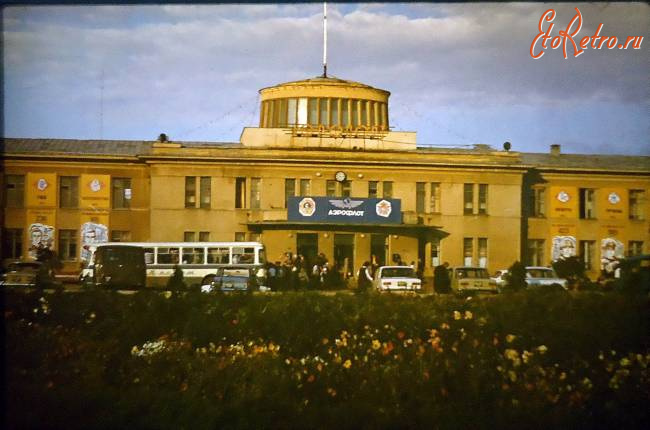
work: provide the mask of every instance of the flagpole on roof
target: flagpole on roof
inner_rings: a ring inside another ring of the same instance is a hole
[[[323,44],[324,42],[323,51],[323,68],[324,70],[323,77],[327,77],[327,5],[325,1],[323,4]]]

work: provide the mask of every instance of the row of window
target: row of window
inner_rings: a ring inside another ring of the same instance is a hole
[[[530,239],[527,241],[528,247],[528,265],[535,266],[546,266],[550,258],[545,255],[546,245],[546,241],[543,239]],[[586,270],[590,271],[598,268],[598,264],[595,259],[596,257],[597,241],[593,240],[581,240],[579,243],[579,248],[578,252]],[[632,256],[641,255],[643,252],[643,241],[628,241],[627,255]]]
[[[579,219],[596,219],[596,189],[586,188],[579,188]],[[633,190],[628,190],[628,200],[629,218],[635,220],[645,220],[645,215],[644,207],[645,205],[645,190]],[[531,195],[531,199],[530,206],[533,217],[546,217],[547,213],[546,203],[547,193],[546,188],[533,188]]]
[[[320,126],[329,127],[338,126],[342,128],[363,126],[370,127],[377,127],[383,130],[388,130],[387,107],[385,103],[366,100],[339,98],[282,98],[262,102],[260,123],[262,127],[269,127]]]
[[[78,230],[60,229],[58,232],[58,253],[60,258],[64,261],[77,260],[78,246],[80,239]],[[2,251],[3,258],[18,259],[22,257],[23,241],[24,229],[4,229]],[[185,231],[183,237],[183,242],[210,242],[210,231],[205,231],[194,232],[192,231]],[[130,231],[112,230],[110,234],[110,242],[130,242],[132,239]],[[257,233],[236,232],[233,239],[237,242],[254,241],[261,241],[261,235]]]
[[[23,208],[25,203],[25,175],[5,175],[5,184],[4,203],[5,207]],[[59,208],[79,208],[79,176],[59,176],[58,180],[59,200]],[[117,209],[129,209],[132,193],[131,178],[122,178],[116,177],[111,179],[111,192],[112,208]]]

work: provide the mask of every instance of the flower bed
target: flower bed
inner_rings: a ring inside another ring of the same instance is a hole
[[[272,295],[168,295],[147,291],[128,296],[100,290],[82,294],[5,294],[8,428],[334,428],[484,428],[496,426],[511,428],[642,428],[650,422],[647,405],[650,398],[650,325],[647,299],[633,299],[615,294],[543,294],[525,293],[467,300],[450,297],[320,295],[316,293],[291,293]]]

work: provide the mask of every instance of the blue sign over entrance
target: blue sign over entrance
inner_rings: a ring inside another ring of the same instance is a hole
[[[402,220],[401,207],[401,200],[397,199],[337,197],[304,197],[290,197],[288,203],[288,221],[338,223],[369,224],[401,224]]]

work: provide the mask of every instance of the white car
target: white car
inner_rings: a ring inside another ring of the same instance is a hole
[[[408,266],[380,266],[375,273],[374,284],[375,288],[379,291],[420,291],[422,286],[421,280],[417,277],[413,268]]]
[[[560,285],[564,290],[568,290],[568,280],[559,278],[552,268],[546,267],[528,266],[530,267],[526,267],[526,278],[525,280],[527,287],[531,288],[555,285]]]

